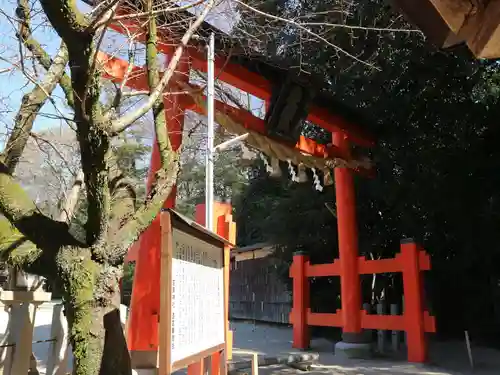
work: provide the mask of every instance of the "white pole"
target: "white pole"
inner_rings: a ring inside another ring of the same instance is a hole
[[[468,355],[471,368],[472,369],[474,369],[474,364],[471,347],[468,331],[467,330],[463,333],[465,333],[465,338]]]
[[[213,156],[214,152],[213,148],[214,144],[214,82],[214,51],[215,47],[214,36],[213,32],[210,36],[208,50],[207,63],[208,61],[207,72],[207,139],[206,162],[206,176],[205,199],[206,210],[205,227],[210,230],[214,230],[213,223],[213,203],[214,199],[213,186],[213,175],[214,163]]]

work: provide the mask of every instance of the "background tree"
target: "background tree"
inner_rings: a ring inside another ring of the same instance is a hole
[[[289,60],[303,62],[325,76],[335,97],[366,115],[378,140],[371,153],[378,174],[372,179],[356,177],[358,220],[361,253],[376,257],[392,257],[399,249],[399,240],[404,237],[413,237],[422,242],[432,258],[432,270],[427,281],[431,309],[437,315],[438,333],[446,337],[461,335],[466,328],[476,337],[495,342],[500,325],[498,317],[499,276],[498,261],[498,203],[500,191],[497,148],[492,145],[498,144],[498,67],[496,62],[475,61],[464,47],[445,52],[433,49],[416,33],[387,32],[388,28],[408,28],[399,14],[394,14],[383,1],[361,1],[349,3],[349,14],[336,14],[336,1],[310,1],[299,2],[274,2],[268,12],[291,19],[323,23],[321,30],[341,48],[347,48],[355,55],[372,64],[374,68],[342,58],[338,51],[314,48],[314,43],[303,43],[301,49],[288,47],[301,42],[303,35],[300,28],[288,25],[272,43],[271,58],[285,57]],[[255,238],[278,243],[287,262],[295,248],[305,248],[312,253],[313,261],[321,262],[338,256],[336,241],[336,223],[322,202],[335,202],[332,188],[318,194],[307,184],[290,188],[286,175],[282,180],[272,181],[258,167],[237,208],[238,237],[242,245],[251,243]],[[384,288],[400,290],[399,281],[388,274],[379,279],[377,294]],[[381,27],[384,32],[335,26],[343,23]],[[334,285],[324,284],[315,288],[315,293],[334,293]],[[317,308],[332,311],[337,303],[330,298]],[[359,37],[364,43],[351,43]]]
[[[181,158],[182,167],[178,180],[178,188],[176,210],[190,217],[194,217],[196,205],[205,202],[206,142],[206,136],[207,128],[205,119],[200,116],[189,113],[185,120],[186,138],[183,144],[183,152]],[[238,194],[247,181],[246,162],[240,145],[235,145],[229,149],[214,154],[214,198],[222,201],[231,200]],[[216,145],[235,137],[227,132],[221,127],[216,125],[214,144]]]

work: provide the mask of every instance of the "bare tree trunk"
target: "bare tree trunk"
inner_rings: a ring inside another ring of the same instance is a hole
[[[120,312],[118,307],[109,312],[104,316],[105,338],[105,342],[103,354],[103,359],[100,371],[101,375],[107,374],[126,375],[130,375],[132,370],[130,356],[120,318]]]
[[[58,256],[58,267],[63,280],[66,305],[66,314],[69,326],[70,340],[73,350],[74,361],[73,366],[73,375],[130,375],[132,370],[128,351],[123,330],[121,326],[119,311],[120,299],[119,281],[121,277],[121,268],[98,263],[92,260],[89,249],[65,248]]]

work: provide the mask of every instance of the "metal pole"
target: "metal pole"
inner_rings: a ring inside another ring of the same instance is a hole
[[[209,39],[208,53],[207,60],[208,64],[207,69],[207,143],[206,156],[206,180],[205,195],[206,216],[205,218],[206,228],[210,230],[214,230],[213,221],[213,203],[214,199],[213,184],[213,178],[214,162],[213,158],[214,152],[214,91],[214,45],[214,34],[212,33]]]

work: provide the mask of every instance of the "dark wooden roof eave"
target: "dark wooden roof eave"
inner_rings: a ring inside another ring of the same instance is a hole
[[[476,58],[487,59],[500,59],[500,0],[477,0],[473,1],[467,0],[391,0],[394,6],[407,16],[409,21],[421,29],[428,39],[440,48],[446,48],[463,43],[467,45]]]

